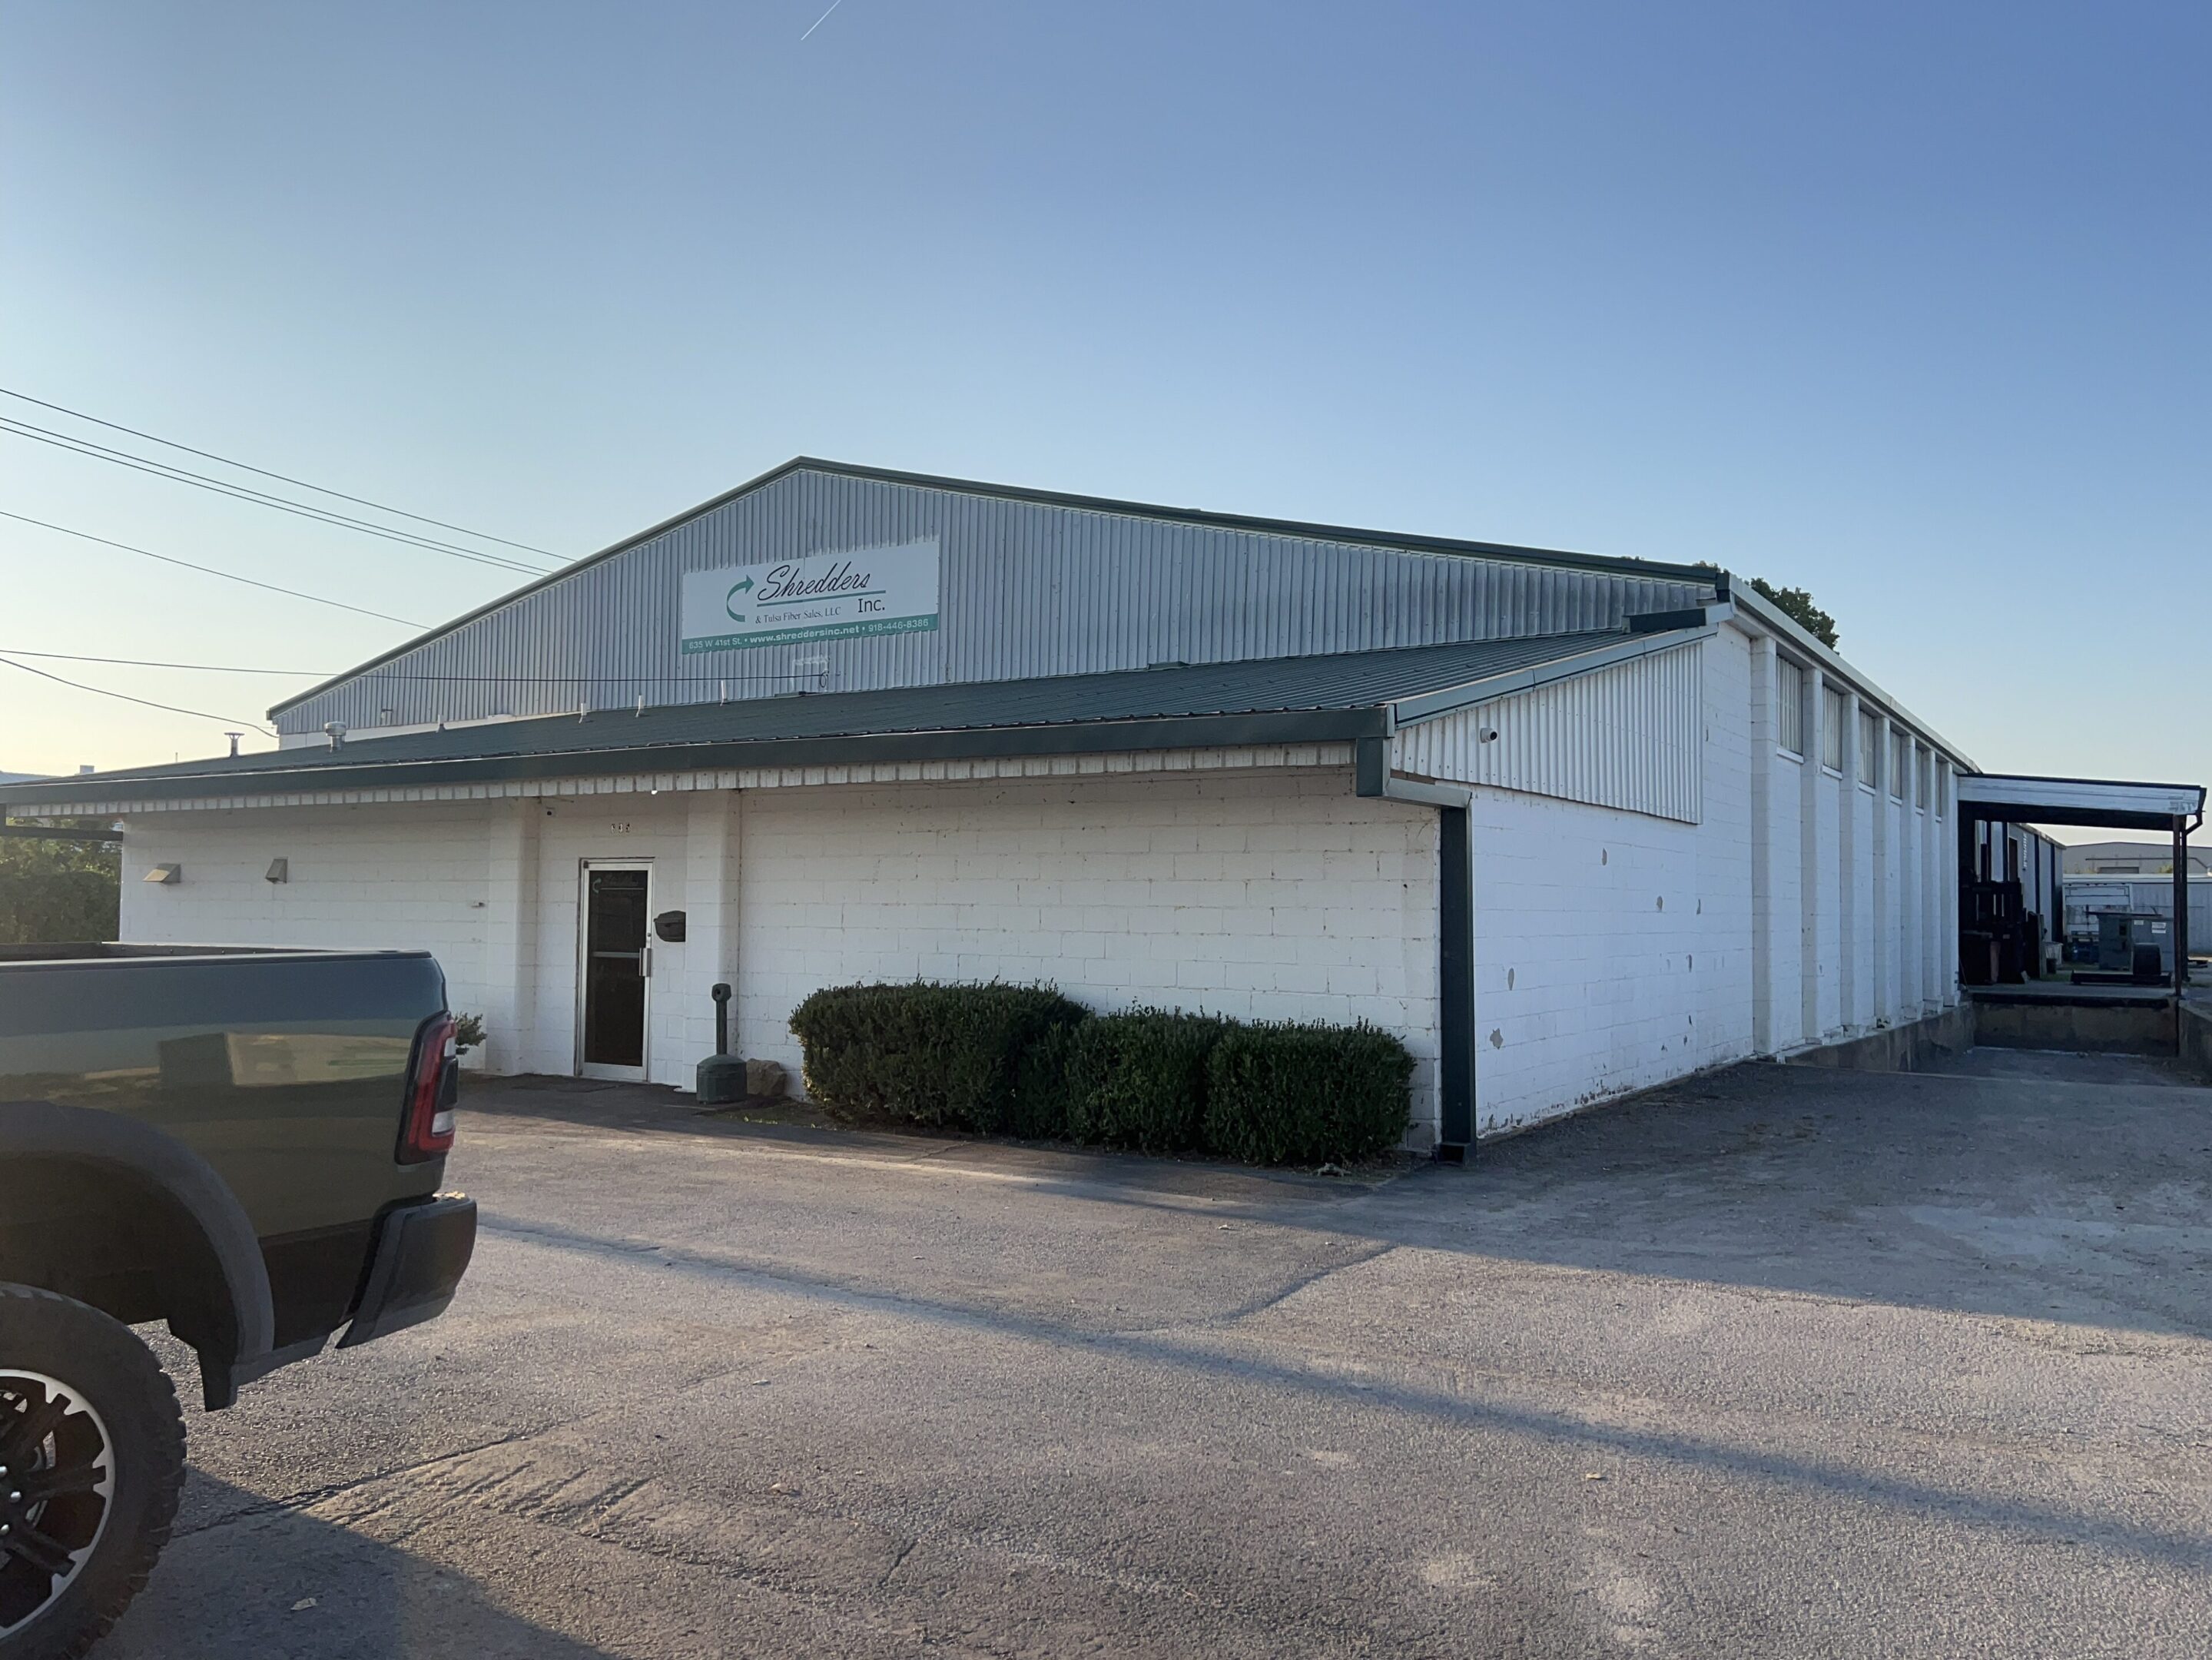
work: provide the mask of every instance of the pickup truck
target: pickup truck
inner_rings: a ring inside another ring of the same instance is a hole
[[[442,972],[428,953],[93,946],[0,947],[0,1660],[70,1660],[98,1640],[145,1581],[168,1535],[184,1475],[184,1428],[173,1385],[131,1325],[160,1321],[195,1352],[205,1407],[228,1408],[243,1385],[326,1347],[355,1346],[438,1315],[451,1301],[474,1248],[474,1201],[439,1190],[453,1133],[458,1061]]]

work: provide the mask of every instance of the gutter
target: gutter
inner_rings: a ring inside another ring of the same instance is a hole
[[[1472,789],[1459,786],[1418,781],[1396,776],[1389,769],[1390,739],[1378,734],[1355,741],[1354,794],[1434,808],[1439,816],[1438,873],[1439,1134],[1435,1156],[1441,1162],[1467,1163],[1475,1138],[1476,1059],[1474,973],[1474,896],[1471,835]]]
[[[1376,707],[1180,716],[1031,726],[654,745],[375,763],[373,759],[290,767],[261,766],[185,774],[89,775],[44,784],[0,787],[0,805],[54,814],[68,808],[107,812],[99,803],[185,800],[257,794],[432,787],[444,784],[609,776],[653,772],[1073,755],[1123,751],[1356,741],[1389,730],[1388,711]],[[341,751],[350,757],[370,745]]]

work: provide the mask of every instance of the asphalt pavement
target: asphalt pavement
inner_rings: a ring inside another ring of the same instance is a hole
[[[2212,1091],[2158,1075],[2005,1059],[1985,1075],[1900,1076],[1745,1066],[1484,1149],[1476,1164],[1351,1180],[705,1117],[666,1091],[520,1079],[472,1093],[451,1176],[484,1207],[477,1260],[455,1308],[434,1324],[278,1373],[226,1414],[191,1414],[192,1474],[175,1543],[99,1660],[206,1657],[1181,1656],[2189,1657],[2212,1650]]]

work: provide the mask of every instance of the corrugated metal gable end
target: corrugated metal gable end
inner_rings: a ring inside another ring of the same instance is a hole
[[[280,731],[312,733],[332,720],[357,728],[625,706],[758,697],[817,681],[796,660],[827,657],[826,687],[847,690],[1109,672],[1168,661],[1227,661],[1615,628],[1629,615],[1698,604],[1710,589],[1680,579],[1386,547],[1021,499],[805,467],[786,473],[472,619],[280,712]],[[678,593],[683,573],[785,556],[927,538],[939,541],[943,590],[938,630],[684,656],[678,645]]]
[[[1691,823],[1702,819],[1703,646],[1693,642],[1401,729],[1395,766],[1421,777],[1515,790]],[[1498,737],[1486,742],[1480,734],[1494,728]]]

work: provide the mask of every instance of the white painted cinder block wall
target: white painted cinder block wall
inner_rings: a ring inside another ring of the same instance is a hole
[[[1749,654],[1742,636],[1723,633],[1702,651],[1703,701],[1685,738],[1700,750],[1703,770],[1698,823],[1478,787],[1472,812],[1477,907],[1475,928],[1478,1134],[1511,1130],[1754,1053],[1752,1028],[1752,928]]]
[[[786,1021],[798,1002],[823,984],[915,977],[1049,982],[1095,1011],[1149,1004],[1252,1018],[1368,1020],[1401,1037],[1416,1059],[1417,1119],[1433,1125],[1437,1053],[1435,814],[1355,794],[1344,769],[1300,774],[1206,774],[1105,780],[759,791],[744,796],[738,939],[740,1039],[747,1054],[781,1060],[796,1073],[800,1057]]]
[[[473,1009],[483,1005],[488,803],[449,806],[331,807],[160,812],[128,819],[123,853],[119,930],[122,939],[139,943],[270,945],[363,949],[429,949],[447,976],[449,1000],[455,1008]],[[183,878],[174,885],[148,885],[143,876],[156,863],[181,863]],[[265,879],[270,862],[285,858],[289,880],[280,884]]]
[[[1618,811],[1484,791],[1475,794],[1478,1131],[1486,1134],[1525,1125],[1751,1054],[1746,882],[1714,868],[1699,828]]]
[[[577,925],[584,860],[649,860],[653,909],[690,913],[685,944],[655,943],[648,1062],[653,1081],[688,1086],[697,1060],[712,1050],[712,983],[732,982],[739,1050],[800,1069],[788,1012],[818,986],[870,979],[1048,980],[1094,1010],[1151,1004],[1257,1018],[1367,1019],[1401,1037],[1416,1058],[1417,1118],[1434,1125],[1437,1058],[1435,819],[1426,810],[1355,797],[1344,768],[1298,772],[1208,772],[1113,778],[599,795],[556,800],[143,814],[129,821],[122,934],[131,940],[432,949],[446,968],[453,1006],[486,1012],[493,1071],[568,1073],[574,1068]],[[181,862],[185,880],[165,888],[138,880],[153,862]],[[289,860],[291,881],[272,887],[263,874],[274,856]]]
[[[1773,713],[1772,647],[1726,627],[1702,645],[1701,796],[1697,821],[1475,787],[1478,1132],[1513,1129],[1718,1064],[1832,1042],[1921,1018],[1956,1003],[1948,811],[1887,799],[1885,751],[1880,791],[1858,782],[1856,701],[1844,704],[1848,733],[1842,769],[1824,767],[1815,725],[1803,759],[1780,750]],[[1881,851],[1875,849],[1876,814],[1886,814]]]

